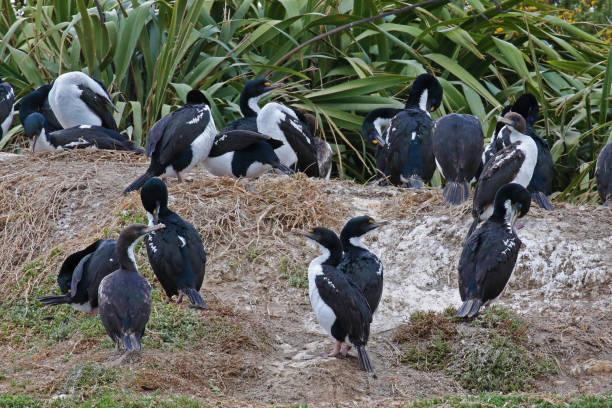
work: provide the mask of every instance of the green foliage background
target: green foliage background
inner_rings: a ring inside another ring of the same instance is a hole
[[[472,113],[482,120],[488,138],[502,106],[526,91],[534,93],[542,105],[541,119],[535,127],[550,144],[555,162],[555,189],[560,191],[558,198],[575,202],[597,201],[593,176],[596,156],[606,142],[612,140],[610,98],[612,74],[610,51],[611,24],[606,18],[583,24],[572,20],[586,14],[537,2],[471,0],[464,3],[444,1],[347,30],[310,45],[279,66],[273,66],[285,53],[315,36],[352,21],[406,6],[396,1],[352,0],[206,1],[202,0],[144,1],[99,0],[100,12],[93,0],[25,1],[0,0],[0,76],[13,85],[18,99],[64,72],[80,69],[107,84],[119,111],[115,117],[131,138],[143,144],[148,129],[156,120],[183,102],[187,91],[195,86],[205,92],[213,104],[213,113],[218,127],[239,116],[238,95],[247,76],[260,75],[271,68],[270,79],[287,83],[282,98],[293,106],[317,114],[325,137],[334,147],[340,176],[364,181],[374,177],[372,147],[365,144],[358,133],[364,113],[379,106],[402,106],[413,78],[425,71],[438,75],[445,90],[443,105],[434,118],[450,112]],[[10,149],[9,142],[19,142],[21,127],[16,119],[12,130],[0,142],[0,149]]]

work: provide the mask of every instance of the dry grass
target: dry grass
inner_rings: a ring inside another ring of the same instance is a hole
[[[434,214],[447,215],[455,217],[461,217],[471,212],[471,199],[458,206],[452,206],[445,203],[442,197],[442,190],[438,188],[425,187],[419,190],[408,189],[403,193],[392,198],[389,202],[384,211],[386,217],[397,218],[411,218]]]
[[[123,152],[76,151],[30,155],[3,161],[0,179],[0,296],[15,296],[9,290],[22,279],[23,267],[35,260],[42,259],[44,266],[42,273],[28,282],[28,286],[36,286],[47,273],[53,273],[62,261],[46,262],[52,248],[60,247],[66,255],[103,236],[115,237],[120,228],[131,221],[142,220],[144,215],[138,193],[121,196],[121,189],[144,170],[147,160],[141,156]],[[337,228],[343,219],[347,209],[330,194],[323,192],[330,182],[309,179],[303,175],[288,177],[269,175],[249,182],[254,191],[246,187],[246,180],[208,177],[198,168],[191,182],[177,184],[175,180],[169,181],[170,207],[197,228],[202,236],[209,257],[234,259],[251,247],[276,254],[283,250],[285,236],[292,228],[304,228],[319,225]],[[22,294],[28,295],[28,288],[23,288]]]

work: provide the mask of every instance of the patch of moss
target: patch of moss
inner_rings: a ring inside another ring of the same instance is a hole
[[[474,325],[493,330],[498,334],[509,338],[515,342],[525,342],[525,336],[528,326],[514,311],[494,306],[488,308],[476,318],[473,322]]]
[[[400,361],[409,363],[413,368],[424,371],[429,371],[438,370],[446,367],[449,362],[449,357],[452,353],[451,344],[440,335],[438,335],[425,342],[420,342],[412,346],[405,347],[403,355],[400,357]]]
[[[282,257],[279,266],[281,273],[281,278],[286,279],[289,286],[299,288],[308,288],[308,273],[306,269],[299,267],[295,265],[291,265],[288,260],[284,257]]]
[[[65,377],[58,389],[63,394],[86,391],[90,392],[99,388],[108,386],[118,381],[121,375],[119,367],[106,367],[94,362],[77,363],[71,370],[69,374]]]
[[[553,365],[540,359],[530,358],[524,349],[506,337],[499,336],[487,343],[482,343],[479,347],[475,347],[465,350],[455,362],[452,370],[464,388],[478,392],[490,391],[511,392],[529,389],[533,380],[542,374],[553,374],[555,370]]]
[[[429,399],[423,399],[412,402],[404,406],[407,408],[422,408],[437,407],[456,408],[479,407],[504,407],[527,408],[576,408],[580,407],[591,408],[599,408],[610,407],[612,400],[612,394],[596,395],[548,395],[544,396],[489,394],[482,394],[475,396],[444,397]]]
[[[35,408],[42,407],[41,403],[28,395],[13,395],[6,393],[2,393],[4,394],[0,394],[0,407],[7,408],[20,408],[24,407]]]

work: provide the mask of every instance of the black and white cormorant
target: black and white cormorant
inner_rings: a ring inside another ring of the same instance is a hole
[[[223,131],[216,136],[210,152],[206,159],[202,162],[205,168],[212,174],[218,176],[255,178],[272,169],[276,169],[280,172],[286,174],[294,174],[293,170],[281,163],[274,149],[282,146],[283,142],[255,131],[243,130],[237,130]]]
[[[262,108],[257,117],[258,132],[268,135],[284,144],[274,150],[282,165],[305,173],[311,177],[319,177],[329,179],[332,167],[332,153],[330,145],[323,140],[313,135],[309,126],[292,109],[278,103],[270,102]]]
[[[309,290],[309,295],[312,307],[319,322],[326,332],[335,339],[335,346],[333,350],[328,356],[334,356],[339,353],[346,355],[351,344],[357,348],[360,365],[366,372],[374,372],[365,348],[368,341],[372,315],[366,299],[356,284],[346,275],[336,268],[342,259],[342,247],[339,239],[333,231],[320,227],[301,233],[318,245],[323,254],[311,261],[308,268]],[[341,349],[342,343],[348,344]]]
[[[19,104],[19,118],[21,123],[25,124],[27,117],[33,113],[39,113],[43,115],[45,119],[45,131],[49,133],[54,131],[64,129],[58,121],[49,105],[48,96],[53,84],[47,84],[40,87],[22,98]]]
[[[388,223],[385,221],[376,222],[372,217],[366,216],[360,216],[350,219],[342,230],[340,236],[341,241],[344,254],[342,262],[339,264],[338,269],[349,277],[359,288],[365,297],[372,314],[376,311],[382,295],[383,285],[383,267],[382,263],[376,255],[370,251],[366,245],[362,242],[362,237],[367,233]]]
[[[91,148],[111,150],[132,151],[143,154],[144,150],[117,132],[100,126],[82,125],[66,129],[61,129],[47,134],[45,128],[45,117],[39,113],[32,113],[26,119],[23,125],[26,137],[32,140],[31,146],[32,152]]]
[[[10,84],[6,83],[0,77],[0,139],[6,135],[11,125],[13,119],[14,107],[14,100],[15,98],[14,91]]]
[[[116,243],[115,239],[102,239],[96,241],[84,249],[68,256],[60,267],[58,278],[58,284],[62,295],[49,295],[38,298],[40,302],[49,305],[68,304],[77,310],[94,314],[98,307],[98,288],[103,278],[118,269],[119,263],[115,250]]]
[[[48,102],[56,118],[63,128],[69,128],[81,125],[101,126],[113,130],[117,130],[117,126],[111,112],[115,108],[106,89],[101,83],[78,71],[74,71],[60,75],[53,83],[48,95]]]
[[[217,131],[207,100],[203,93],[198,90],[191,90],[187,95],[187,104],[181,108],[165,116],[154,124],[148,134],[146,146],[146,155],[152,158],[149,167],[145,173],[133,182],[124,190],[124,194],[138,189],[150,178],[160,176],[164,178],[170,176],[176,176],[181,183],[183,174],[207,157],[213,145]]]
[[[484,167],[476,186],[473,202],[472,213],[474,220],[468,232],[468,238],[480,222],[489,217],[493,212],[493,205],[496,192],[504,185],[510,183],[517,183],[524,187],[528,186],[532,177],[537,159],[537,146],[532,138],[524,134],[526,127],[525,120],[519,113],[509,112],[502,118],[498,119],[506,124],[500,131],[501,137],[510,143],[489,160]]]
[[[612,201],[612,141],[611,143],[606,144],[599,154],[597,159],[595,175],[597,182],[597,189],[604,206],[608,206]]]
[[[469,199],[469,182],[475,177],[480,165],[480,158],[483,152],[484,136],[481,123],[475,116],[467,114],[458,114],[452,113],[441,118],[434,123],[432,135],[433,149],[437,168],[446,181],[443,191],[444,200],[449,204],[457,205]]]
[[[141,199],[143,206],[147,212],[150,226],[161,224],[166,225],[162,230],[149,233],[145,239],[148,257],[153,271],[161,284],[166,294],[166,301],[169,302],[174,295],[178,296],[177,303],[181,303],[184,294],[195,307],[206,308],[206,304],[199,293],[205,274],[206,255],[201,238],[193,226],[168,208],[168,192],[165,183],[157,178],[152,178],[145,183],[141,190]]]
[[[388,134],[384,132],[389,126],[393,117],[402,110],[401,109],[393,108],[377,108],[368,113],[364,119],[361,130],[362,137],[368,142],[370,142],[376,145],[375,157],[377,169],[384,168],[384,160],[385,158],[384,151],[387,141],[383,138],[383,134],[388,135]]]
[[[409,96],[404,109],[394,116],[383,137],[386,142],[384,154],[384,167],[379,169],[392,184],[418,188],[431,179],[435,170],[435,162],[432,145],[431,135],[433,123],[429,113],[436,110],[442,102],[443,90],[437,79],[432,74],[421,74],[415,80],[411,88]]]
[[[532,193],[532,198],[540,208],[547,210],[552,210],[553,208],[547,197],[552,193],[553,165],[553,158],[547,143],[533,128],[534,123],[538,120],[539,114],[539,105],[535,97],[529,93],[525,93],[519,97],[513,105],[507,106],[504,110],[504,114],[510,111],[518,113],[522,115],[526,122],[526,129],[525,134],[533,139],[536,144],[538,153],[537,160],[532,179],[527,188]],[[507,140],[499,136],[499,131],[504,124],[499,122],[490,144],[482,157],[487,160],[497,151],[509,144]]]
[[[164,225],[160,224],[150,227],[140,224],[134,224],[122,229],[116,244],[116,252],[120,268],[104,278],[101,282],[98,290],[99,306],[99,314],[103,325],[107,333],[116,346],[117,350],[121,348],[128,352],[141,350],[141,339],[150,315],[152,299],[151,287],[148,281],[142,276],[138,272],[134,254],[134,248],[138,240],[148,233],[162,229]]]
[[[226,127],[222,129],[222,132],[239,129],[244,130],[257,131],[257,116],[261,109],[260,109],[258,104],[260,99],[271,92],[273,90],[280,87],[280,84],[273,84],[265,78],[256,78],[246,82],[240,96],[240,110],[244,118],[242,118],[235,120],[226,125]]]
[[[463,303],[456,316],[463,317],[472,317],[476,315],[481,307],[495,300],[502,292],[510,278],[516,262],[521,243],[515,228],[516,219],[524,216],[530,210],[531,194],[521,185],[512,183],[501,187],[495,197],[494,211],[491,217],[466,240],[458,265],[459,279],[459,288],[461,299]]]

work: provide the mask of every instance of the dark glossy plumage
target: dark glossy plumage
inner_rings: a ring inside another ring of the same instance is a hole
[[[32,147],[32,151],[36,152],[43,151],[49,151],[57,149],[78,149],[93,148],[110,150],[133,151],[144,155],[144,150],[117,132],[100,126],[82,125],[72,128],[59,130],[49,133],[43,132],[45,119],[43,115],[39,113],[33,113],[28,116],[24,125],[26,137],[31,138],[35,137]]]
[[[469,183],[478,171],[481,156],[483,152],[484,137],[481,123],[474,115],[454,114],[444,116],[435,122],[432,135],[434,155],[438,166],[446,182],[443,192],[443,196],[446,202],[453,205],[457,205],[469,199]]]
[[[373,372],[372,366],[365,348],[369,338],[369,327],[372,320],[372,316],[367,301],[356,284],[345,274],[336,268],[342,258],[342,247],[340,241],[334,232],[325,228],[318,227],[302,233],[321,247],[325,255],[314,259],[310,264],[308,269],[309,285],[309,293],[311,304],[319,322],[323,327],[336,341],[336,347],[329,356],[338,354],[342,342],[349,342],[357,348],[360,365],[365,371]]]
[[[376,255],[369,250],[361,240],[364,235],[380,226],[385,225],[387,222],[376,222],[373,218],[366,216],[361,216],[350,219],[341,232],[340,238],[344,254],[342,261],[338,266],[339,270],[344,273],[354,282],[366,299],[372,314],[376,311],[382,295],[383,287],[383,267],[382,263]]]
[[[151,227],[139,224],[127,226],[120,234],[116,246],[116,252],[119,260],[120,268],[103,279],[100,284],[98,292],[100,317],[107,333],[118,349],[123,349],[127,351],[136,351],[141,350],[141,339],[150,315],[152,298],[151,293],[151,287],[148,281],[138,273],[133,250],[138,239],[151,232],[163,228],[162,224]]]
[[[362,137],[368,142],[376,144],[375,156],[377,169],[382,169],[386,166],[384,164],[385,156],[385,146],[387,142],[382,136],[387,133],[384,132],[389,126],[393,117],[402,110],[401,109],[393,108],[377,108],[368,113],[364,119],[361,130]]]
[[[531,199],[530,194],[525,188],[517,184],[508,184],[499,190],[495,199],[495,209],[493,215],[477,230],[466,240],[460,259],[458,267],[459,275],[459,289],[461,298],[464,303],[457,313],[459,317],[471,317],[478,313],[480,307],[497,298],[502,292],[510,277],[516,262],[521,243],[514,229],[514,223],[517,217],[522,217],[528,212]]]
[[[95,242],[86,248],[68,256],[61,266],[58,278],[58,285],[63,295],[49,295],[38,298],[42,303],[50,305],[69,304],[78,310],[92,312],[98,307],[98,288],[102,279],[117,269],[119,265],[115,250],[115,240],[109,239],[103,239]]]
[[[234,130],[247,130],[257,132],[257,115],[260,110],[258,106],[259,100],[273,90],[279,87],[279,85],[270,83],[267,79],[261,78],[256,78],[246,82],[240,96],[240,108],[243,118],[235,120],[227,124],[221,131],[224,132]]]
[[[8,131],[12,122],[14,109],[14,93],[13,89],[10,84],[6,83],[0,77],[0,138],[5,135]]]
[[[404,109],[393,117],[390,125],[385,131],[383,138],[386,142],[384,153],[384,160],[377,160],[382,166],[379,170],[393,185],[405,185],[409,187],[420,187],[423,183],[430,180],[435,170],[435,162],[433,151],[431,135],[433,123],[428,113],[440,107],[443,92],[440,84],[434,76],[429,74],[422,74],[416,78],[411,88],[409,96]]]
[[[124,194],[138,189],[148,180],[153,177],[170,175],[175,176],[182,182],[182,174],[207,157],[213,144],[217,131],[206,98],[200,91],[192,90],[187,94],[187,104],[181,108],[165,116],[154,124],[147,137],[146,153],[151,159],[149,167],[145,173],[133,182],[124,190]]]
[[[604,206],[608,206],[612,200],[612,142],[605,145],[598,156],[596,167],[595,175],[597,182],[597,189]]]
[[[151,232],[145,239],[148,257],[153,270],[164,290],[168,299],[175,295],[179,296],[186,295],[194,306],[205,308],[206,304],[198,292],[202,285],[205,273],[206,255],[202,241],[195,227],[167,208],[167,187],[160,179],[154,178],[146,182],[141,189],[141,200],[146,211],[154,224],[162,223],[166,227],[158,231]]]
[[[47,84],[38,88],[21,99],[19,106],[19,118],[21,123],[25,125],[26,118],[33,113],[39,113],[43,115],[45,119],[44,126],[47,133],[63,129],[58,121],[49,105],[48,98],[48,94],[52,87],[52,84]]]

